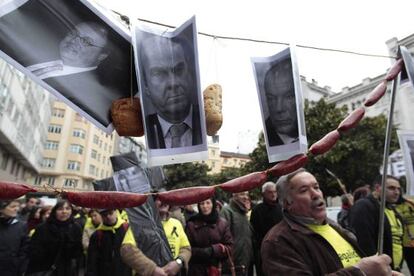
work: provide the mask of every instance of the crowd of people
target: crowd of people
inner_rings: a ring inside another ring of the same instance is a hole
[[[384,254],[377,255],[379,204],[381,192],[380,177],[375,181],[371,188],[365,187],[342,196],[342,209],[338,216],[338,223],[328,219],[323,195],[316,178],[306,170],[301,169],[287,175],[280,177],[276,183],[268,182],[262,186],[262,202],[253,206],[249,192],[234,193],[227,205],[213,197],[198,203],[196,209],[191,206],[169,206],[155,198],[155,204],[171,252],[172,260],[165,264],[160,265],[143,253],[139,247],[140,241],[135,238],[125,210],[107,209],[90,209],[74,206],[66,200],[59,199],[54,206],[42,206],[36,198],[29,196],[23,204],[17,200],[0,201],[0,275],[27,275],[31,276],[52,275],[91,275],[146,275],[163,276],[168,275],[193,276],[310,275],[399,275],[404,258],[413,276],[414,228],[414,203],[401,196],[401,189],[398,179],[386,176],[385,195],[386,202],[384,236]]]

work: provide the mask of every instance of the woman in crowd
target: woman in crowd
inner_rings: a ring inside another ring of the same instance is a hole
[[[97,209],[90,209],[88,213],[88,218],[86,221],[85,226],[83,230],[83,234],[82,241],[84,251],[87,252],[89,244],[90,238],[92,235],[102,222],[102,218],[100,214]]]
[[[0,201],[0,275],[5,276],[18,276],[23,274],[27,265],[27,252],[29,243],[26,223],[22,222],[17,219],[17,215],[20,205],[18,201],[12,201]]]
[[[186,232],[191,245],[192,252],[192,256],[189,263],[189,269],[188,276],[196,276],[211,275],[217,270],[221,263],[225,262],[231,249],[233,242],[229,225],[223,218],[219,217],[216,206],[216,201],[213,197],[198,204],[199,213],[191,218],[188,222],[186,228]]]
[[[40,214],[41,210],[41,207],[36,206],[32,209],[30,210],[29,215],[27,221],[27,227],[29,232],[42,222]]]
[[[41,208],[40,215],[42,222],[44,222],[49,218],[52,208],[52,206],[51,206],[47,205],[49,206],[44,206]]]
[[[71,204],[65,200],[61,200],[53,207],[50,215],[46,222],[42,223],[36,228],[31,240],[29,251],[29,263],[27,275],[34,274],[41,272],[48,272],[55,276],[63,275],[68,276],[77,275],[78,266],[77,261],[82,254],[82,232],[80,226],[74,222],[73,215],[73,210]]]

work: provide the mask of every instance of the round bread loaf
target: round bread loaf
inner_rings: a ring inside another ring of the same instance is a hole
[[[212,84],[207,87],[203,92],[204,102],[204,106],[206,121],[207,135],[211,136],[215,135],[222,125],[223,120],[222,109],[222,87],[218,84]]]

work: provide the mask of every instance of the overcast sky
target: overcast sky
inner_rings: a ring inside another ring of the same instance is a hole
[[[203,1],[177,0],[173,1],[97,0],[102,5],[134,18],[141,18],[174,26],[178,26],[195,14],[198,31],[224,36],[241,37],[284,42],[327,48],[332,48],[373,54],[388,55],[385,42],[394,37],[401,39],[406,37],[414,32],[413,16],[414,12],[414,1],[397,0],[393,1],[350,0],[346,1],[294,1],[265,1],[217,0]],[[257,135],[262,128],[259,105],[250,57],[271,56],[287,47],[283,46],[221,39],[214,39],[199,35],[198,40],[202,90],[211,83],[219,83],[223,88],[223,104],[224,124],[219,132],[221,150],[248,153],[256,146]],[[373,77],[386,72],[391,60],[384,58],[363,57],[354,55],[298,48],[297,53],[300,74],[306,77],[308,81],[315,79],[320,86],[330,86],[334,92],[340,92],[343,87],[356,85],[367,77]]]

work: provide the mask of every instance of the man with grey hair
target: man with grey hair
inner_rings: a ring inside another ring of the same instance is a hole
[[[348,231],[343,229],[337,224],[327,219],[326,209],[324,199],[317,180],[312,174],[302,168],[292,173],[281,177],[277,182],[277,188],[280,204],[282,204],[284,219],[277,225],[271,229],[263,240],[261,254],[263,263],[262,268],[265,275],[377,275],[403,275],[398,272],[392,271],[390,266],[391,258],[385,254],[365,257],[363,252],[359,249],[355,236]]]
[[[261,268],[261,261],[260,256],[261,244],[263,239],[269,230],[275,225],[280,222],[283,218],[281,206],[277,202],[276,183],[269,181],[262,186],[262,190],[263,202],[255,206],[252,211],[250,221],[254,231],[254,242],[253,240],[255,257],[256,272],[258,276],[264,275]]]

